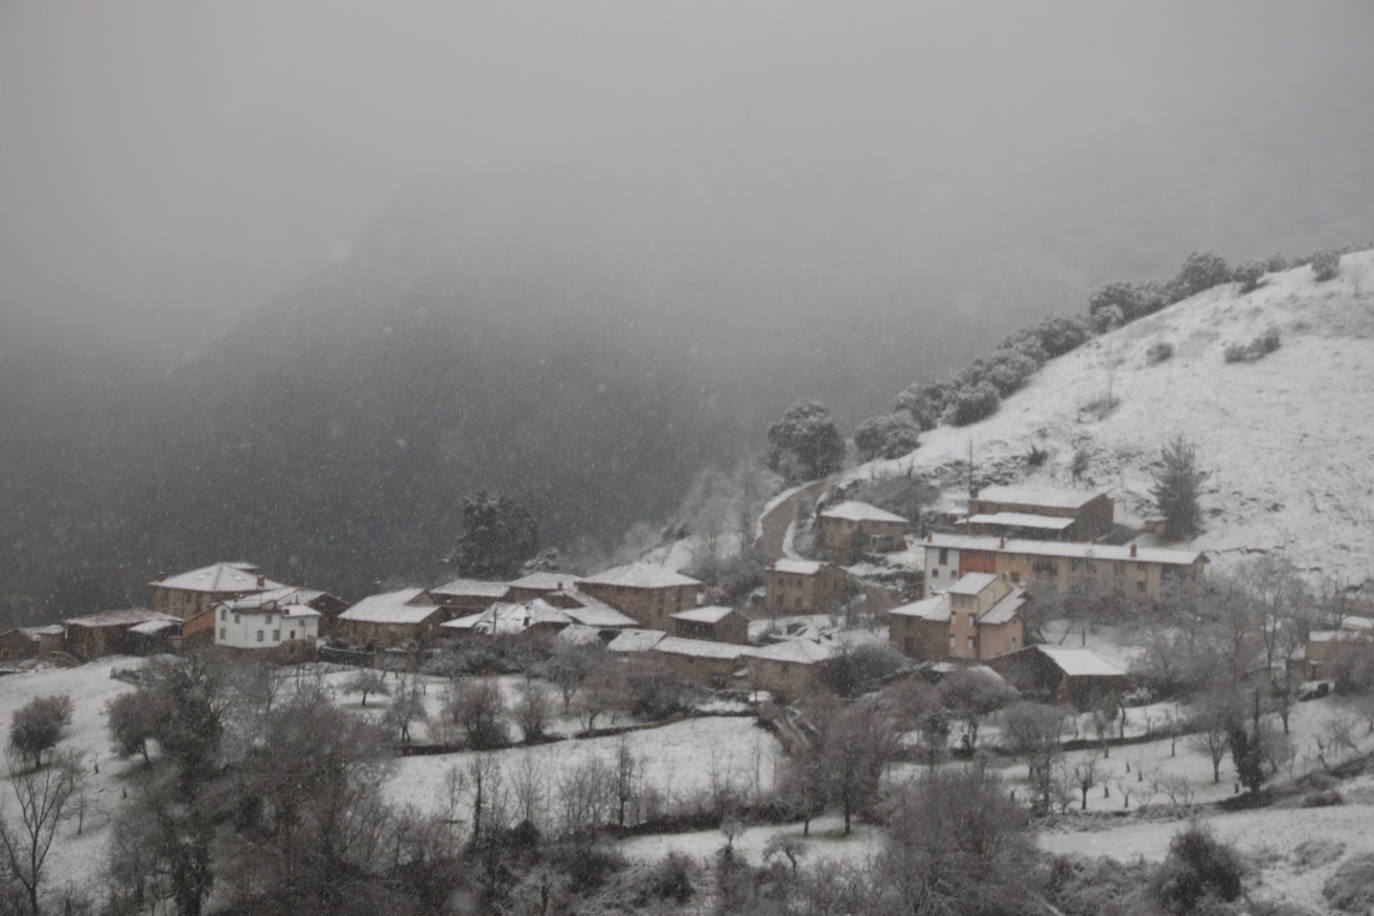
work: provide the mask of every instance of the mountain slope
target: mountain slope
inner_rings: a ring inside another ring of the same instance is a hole
[[[1140,518],[1152,512],[1149,491],[1163,442],[1179,434],[1196,444],[1201,465],[1211,472],[1201,494],[1206,530],[1193,542],[1223,568],[1254,552],[1282,553],[1314,580],[1330,575],[1358,582],[1371,576],[1374,542],[1374,250],[1345,255],[1338,279],[1318,284],[1307,266],[1267,276],[1264,287],[1240,296],[1234,283],[1216,287],[1101,337],[1048,364],[989,419],[964,428],[942,427],[925,434],[920,448],[906,457],[864,465],[852,477],[912,472],[935,477],[951,496],[961,495],[971,442],[977,480],[1101,487],[1116,498],[1118,518]],[[1223,353],[1228,343],[1247,343],[1272,327],[1281,333],[1281,348],[1255,362],[1225,363]],[[1075,483],[1069,469],[1075,450],[1082,448],[1090,455],[1089,470]],[[1150,365],[1145,351],[1158,341],[1173,344],[1173,358]],[[1109,394],[1120,402],[1104,418],[1085,408]],[[1033,445],[1050,454],[1041,467],[1030,469],[1025,457]]]

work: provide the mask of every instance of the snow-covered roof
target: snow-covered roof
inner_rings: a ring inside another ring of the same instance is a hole
[[[1067,675],[1078,677],[1093,676],[1116,677],[1124,676],[1126,672],[1115,664],[1091,649],[1072,647],[1038,645],[1027,649],[1038,651],[1046,656]]]
[[[178,627],[180,620],[148,620],[130,627],[128,631],[144,635],[153,635],[168,629]]]
[[[819,513],[821,517],[837,518],[853,521],[873,521],[906,524],[908,520],[893,513],[888,512],[870,504],[858,501],[846,500],[835,504],[824,509]]]
[[[1365,641],[1369,639],[1369,635],[1358,630],[1343,629],[1339,630],[1309,631],[1308,641],[1312,643]]]
[[[687,621],[713,624],[718,622],[729,614],[733,612],[734,608],[723,606],[707,606],[670,614],[671,618]]]
[[[558,632],[556,639],[574,645],[597,645],[601,643],[600,630],[599,628],[576,623],[572,623]]]
[[[409,603],[426,593],[422,588],[410,588],[366,597],[339,615],[339,620],[390,624],[410,624],[422,622],[440,609],[435,605]]]
[[[569,572],[547,571],[535,571],[510,582],[507,586],[532,590],[553,591],[570,584],[579,577]]]
[[[1013,620],[1028,601],[1025,589],[1019,588],[1014,588],[978,617],[978,623],[988,625],[998,625],[1007,623]]]
[[[998,580],[998,575],[991,573],[976,572],[967,573],[947,588],[946,593],[954,595],[976,596]]]
[[[987,524],[1000,526],[1039,529],[1058,531],[1064,530],[1075,523],[1073,518],[1014,512],[1000,512],[996,513],[972,515],[966,519],[968,524]]]
[[[749,651],[747,646],[712,641],[666,636],[652,647],[652,651],[680,655],[726,659],[735,659]]]
[[[823,562],[810,560],[786,558],[781,558],[772,562],[770,568],[778,572],[791,574],[814,575],[818,573],[828,565]]]
[[[112,626],[130,626],[149,621],[163,621],[180,622],[179,618],[159,612],[141,608],[131,608],[118,610],[108,610],[66,619],[64,623],[68,626],[73,626],[89,628]]]
[[[570,587],[565,589],[560,593],[577,602],[578,606],[563,609],[574,621],[591,626],[607,628],[632,627],[639,622],[606,603],[582,591]]]
[[[810,639],[794,639],[750,651],[749,654],[754,657],[767,660],[803,664],[814,664],[828,660],[834,654],[834,648]]]
[[[518,634],[533,626],[541,624],[566,625],[573,621],[562,609],[555,608],[541,600],[522,604],[498,602],[479,613],[441,624],[443,628],[467,630],[489,634]]]
[[[281,608],[282,616],[291,619],[295,619],[317,617],[321,616],[320,612],[306,605],[299,604],[285,606]]]
[[[935,533],[927,536],[923,544],[926,548],[945,548],[1070,558],[1092,558],[1113,561],[1132,561],[1173,565],[1191,565],[1204,555],[1200,551],[1158,548],[1138,547],[1136,555],[1131,556],[1131,545],[1113,545],[1032,540],[1028,539],[1003,539],[993,536],[952,535]]]
[[[16,628],[16,631],[31,641],[38,641],[41,636],[48,635],[60,635],[64,633],[63,627],[60,625],[54,624],[34,627],[22,627]]]
[[[891,609],[887,612],[892,615],[916,617],[926,620],[938,622],[948,622],[950,618],[950,610],[948,600],[944,595],[940,594],[929,598],[903,605]]]
[[[1374,630],[1374,618],[1356,615],[1351,615],[1343,618],[1341,622],[1341,629],[1352,630]]]
[[[610,569],[594,575],[582,578],[579,582],[613,586],[650,589],[676,587],[701,586],[701,582],[661,566],[644,563],[632,563]]]
[[[170,576],[160,581],[156,580],[149,583],[152,587],[191,591],[221,593],[260,591],[284,587],[281,583],[265,579],[259,586],[259,573],[253,564],[220,562],[206,567]]]
[[[463,578],[458,578],[431,589],[431,593],[440,596],[492,598],[497,599],[504,598],[511,588],[509,583]]]
[[[996,485],[983,488],[974,499],[980,501],[1041,506],[1062,509],[1077,509],[1103,494],[1099,492],[1091,492],[1045,487],[1005,485]]]
[[[281,586],[272,589],[222,601],[219,605],[236,613],[272,613],[289,606],[304,606],[327,594],[322,591],[291,586]]]
[[[637,628],[620,631],[605,647],[610,651],[622,653],[628,653],[648,651],[668,636],[664,631]]]

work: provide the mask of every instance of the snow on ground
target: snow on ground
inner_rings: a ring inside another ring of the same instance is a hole
[[[783,490],[769,499],[756,517],[754,534],[756,541],[763,536],[763,519],[767,516],[782,503],[799,492],[816,483],[815,481],[810,481]]]
[[[143,658],[112,657],[75,668],[42,668],[0,678],[0,725],[7,729],[14,711],[39,696],[69,694],[73,703],[73,720],[70,732],[57,746],[60,751],[76,750],[85,754],[87,808],[82,834],[77,836],[77,821],[69,820],[60,825],[45,866],[46,885],[50,890],[68,887],[78,888],[95,885],[106,860],[110,821],[120,802],[125,773],[143,764],[119,760],[113,755],[105,726],[104,705],[113,697],[135,688],[109,676],[113,669],[142,665]],[[15,798],[7,782],[0,785],[0,815],[13,821],[17,816]]]
[[[1128,670],[1145,652],[1144,642],[1146,634],[1137,628],[1115,625],[1094,624],[1085,629],[1079,622],[1067,619],[1054,619],[1042,625],[1042,634],[1047,645],[1071,648],[1087,648],[1106,658],[1123,670]]]
[[[849,837],[842,836],[843,819],[838,816],[826,816],[812,820],[809,836],[803,837],[803,826],[801,822],[779,825],[759,825],[747,827],[735,842],[735,852],[754,865],[762,864],[764,847],[775,834],[790,834],[802,840],[806,849],[800,858],[803,867],[821,860],[839,861],[859,865],[866,863],[881,850],[882,832],[872,825],[854,823]],[[628,858],[638,861],[656,861],[671,852],[683,853],[697,860],[710,860],[725,843],[724,834],[716,830],[673,834],[651,834],[621,841],[616,848]]]
[[[862,465],[845,475],[849,479],[928,473],[957,490],[954,468],[966,460],[971,441],[978,466],[1014,479],[1024,472],[1024,455],[1032,444],[1051,453],[1045,464],[1021,481],[1031,485],[1105,488],[1116,500],[1118,518],[1150,516],[1150,470],[1165,440],[1180,433],[1195,443],[1202,466],[1211,471],[1201,499],[1208,530],[1192,543],[1222,568],[1244,559],[1247,550],[1280,550],[1315,579],[1328,572],[1357,582],[1368,575],[1374,541],[1374,478],[1368,456],[1374,452],[1374,428],[1367,421],[1369,392],[1374,390],[1374,251],[1344,255],[1338,279],[1318,284],[1307,266],[1266,276],[1264,287],[1241,297],[1233,284],[1219,286],[1095,339],[1071,353],[1049,362],[989,419],[963,428],[941,427],[922,434],[919,450],[901,458]],[[1223,351],[1230,342],[1246,343],[1273,327],[1281,333],[1282,347],[1255,363],[1224,363]],[[1092,420],[1079,408],[1109,390],[1121,403],[1106,419]],[[1068,468],[1078,447],[1091,455],[1085,479],[1075,482]],[[1175,356],[1150,366],[1144,354],[1156,342],[1172,343]]]
[[[740,536],[738,532],[723,532],[714,538],[714,544],[697,535],[691,535],[650,549],[639,557],[639,561],[659,566],[678,572],[686,570],[711,557],[723,560],[740,555]]]
[[[630,731],[623,736],[633,756],[643,761],[644,785],[679,798],[709,788],[713,779],[729,779],[737,788],[766,790],[772,786],[776,762],[781,756],[780,746],[772,735],[757,727],[751,717],[702,717],[659,727]],[[397,803],[412,803],[423,810],[435,810],[442,800],[444,775],[451,766],[467,767],[476,755],[473,751],[450,754],[402,758],[386,788],[388,799]],[[610,762],[617,753],[621,736],[580,739],[492,752],[511,774],[529,758],[536,769],[552,780],[594,756]]]
[[[797,531],[797,522],[794,518],[788,525],[784,534],[782,548],[784,556],[791,559],[805,559],[796,549],[794,545]]]

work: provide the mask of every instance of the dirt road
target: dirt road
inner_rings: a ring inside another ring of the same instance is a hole
[[[785,558],[784,545],[785,537],[788,526],[797,519],[800,506],[805,505],[812,509],[828,483],[824,480],[819,480],[800,488],[772,508],[760,519],[761,535],[758,544],[770,561]]]

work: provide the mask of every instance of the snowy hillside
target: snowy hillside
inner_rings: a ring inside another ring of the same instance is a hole
[[[953,497],[959,495],[971,439],[979,476],[993,480],[1104,488],[1116,499],[1118,519],[1137,520],[1150,513],[1151,464],[1158,462],[1162,443],[1180,433],[1196,444],[1201,465],[1211,472],[1201,496],[1206,529],[1193,543],[1223,569],[1253,551],[1282,552],[1314,581],[1330,574],[1361,581],[1374,571],[1374,250],[1345,255],[1338,278],[1318,284],[1308,266],[1269,275],[1258,290],[1241,296],[1235,283],[1216,287],[1091,341],[1078,350],[1048,363],[989,419],[963,428],[941,427],[923,434],[920,448],[906,457],[864,465],[847,476],[865,478],[913,471],[930,475]],[[1247,343],[1273,327],[1281,333],[1281,348],[1254,362],[1225,363],[1222,353],[1229,343]],[[1087,473],[1075,484],[1069,469],[1076,448],[1092,456]],[[1084,407],[1110,393],[1120,403],[1101,419]],[[1160,341],[1174,346],[1171,358],[1151,366],[1145,351]],[[1024,459],[1033,445],[1050,453],[1043,465],[1031,470]],[[1006,330],[989,330],[990,343]]]

